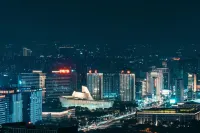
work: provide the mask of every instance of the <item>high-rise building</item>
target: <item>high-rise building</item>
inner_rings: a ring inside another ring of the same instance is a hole
[[[29,49],[24,47],[23,50],[23,56],[31,56],[32,55],[32,51]]]
[[[135,99],[135,74],[134,74],[129,71],[126,72],[128,73],[124,73],[124,71],[122,71],[122,73],[120,75],[120,100],[123,101],[134,101]]]
[[[184,100],[184,83],[183,79],[179,78],[181,79],[176,79],[175,89],[176,89],[175,93],[176,95],[175,94],[176,98],[176,102],[183,102]]]
[[[159,71],[153,71],[148,73],[147,74],[147,90],[148,94],[151,94],[153,99],[156,101],[160,101],[161,99],[161,93],[163,86],[163,73]]]
[[[61,96],[68,96],[72,94],[75,89],[76,91],[77,87],[77,74],[74,70],[66,69],[62,69],[64,70],[55,71],[51,71],[53,72],[48,74],[47,73],[45,82],[46,92],[45,96],[46,100],[50,100],[57,99]]]
[[[32,88],[30,87],[40,88],[40,74],[36,73],[20,73],[18,77],[18,87],[23,87]]]
[[[20,88],[21,94],[22,92],[23,106],[23,121],[26,122],[30,122],[34,124],[35,123],[42,120],[42,89],[38,88]]]
[[[5,114],[6,110],[5,112],[6,108],[5,99],[5,95],[1,95],[0,93],[0,124],[6,123],[6,112]]]
[[[136,99],[139,100],[140,100],[145,96],[147,95],[147,88],[146,79],[136,79],[136,87],[135,85],[136,89],[136,90],[135,94],[136,92],[135,96],[136,94]]]
[[[197,83],[197,79],[196,74],[194,74],[188,73],[188,88],[187,86],[188,90],[194,91],[192,92],[196,92],[196,89],[197,85],[196,87]]]
[[[119,79],[119,74],[116,74],[106,73],[104,74],[103,75],[103,99],[106,99],[113,100],[117,98],[118,98],[119,94],[119,82],[120,84]]]
[[[154,68],[149,72],[147,74],[147,93],[149,93],[155,101],[161,101],[161,92],[165,90],[165,91],[169,91],[170,89],[170,73],[168,68]]]
[[[0,95],[4,95],[5,96],[4,101],[5,107],[5,111],[6,123],[21,122],[23,121],[22,107],[23,105],[22,96],[20,92],[19,93],[18,89],[12,88],[1,88],[0,91]]]
[[[43,91],[43,100],[45,96],[46,87],[45,89],[45,84],[46,74],[44,73],[41,72],[43,71],[37,71],[35,70],[31,73],[23,73],[19,74],[18,79],[18,87],[29,88],[33,87],[37,88],[41,88]]]
[[[96,69],[94,73],[92,73],[91,69],[88,74],[87,72],[87,86],[89,90],[90,93],[95,100],[98,100],[103,99],[103,93],[104,95],[103,90],[103,73],[97,73]]]
[[[170,89],[170,72],[168,68],[157,68],[157,71],[162,72],[163,76],[163,78],[162,83],[163,81],[162,85],[163,83],[163,88],[161,89],[168,90]]]

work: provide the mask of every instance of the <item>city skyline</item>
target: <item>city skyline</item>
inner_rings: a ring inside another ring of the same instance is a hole
[[[18,1],[7,0],[0,2],[0,115],[0,133],[16,132],[25,133],[34,132],[57,133],[74,132],[124,132],[146,132],[150,133],[193,132],[200,127],[200,42],[199,38],[200,28],[199,6],[200,2],[188,1],[151,1],[147,0],[133,1],[117,1],[111,0],[107,1],[103,0],[99,1],[63,1],[59,0],[55,1],[40,0]]]

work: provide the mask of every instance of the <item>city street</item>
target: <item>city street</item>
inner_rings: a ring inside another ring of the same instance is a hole
[[[92,124],[88,126],[82,127],[84,128],[79,128],[79,131],[83,130],[81,131],[87,131],[99,129],[105,129],[111,126],[116,122],[120,120],[131,116],[136,114],[136,112],[132,112],[132,113],[127,114],[117,117],[111,119],[106,121],[102,121],[96,124]]]

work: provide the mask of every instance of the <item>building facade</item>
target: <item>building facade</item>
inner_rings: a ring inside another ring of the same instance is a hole
[[[35,123],[42,120],[42,89],[34,88],[20,88],[21,94],[22,92],[23,106],[23,122],[30,122],[34,124]]]
[[[91,70],[88,74],[87,72],[87,86],[92,97],[96,100],[104,99],[103,98],[103,73],[99,73],[95,72],[96,73],[91,73]]]
[[[0,95],[0,116],[1,120],[0,118],[0,124],[6,123],[6,112],[5,114],[6,110],[5,97],[5,95]]]
[[[115,100],[116,99],[119,97],[119,82],[120,84],[119,79],[119,74],[114,74],[106,73],[104,74],[103,75],[103,99]]]
[[[190,90],[194,92],[196,92],[197,88],[197,78],[196,74],[188,73],[188,90]]]
[[[57,99],[61,96],[67,96],[72,94],[75,89],[76,91],[77,87],[77,73],[72,71],[73,70],[65,69],[67,70],[52,71],[52,73],[46,75],[45,85],[46,89],[45,98],[47,100],[52,100]]]
[[[123,101],[134,101],[135,99],[135,74],[133,74],[128,71],[127,73],[121,73],[120,76],[120,100]]]
[[[21,92],[20,94],[17,89],[11,88],[1,88],[0,91],[0,95],[4,95],[5,113],[4,111],[6,120],[5,122],[7,123],[20,122],[24,121],[23,120],[23,116],[22,111],[23,104]]]
[[[39,85],[41,84],[40,81],[40,74],[38,73],[21,73],[20,75],[19,73],[18,80],[18,87],[26,87],[24,88],[28,87],[27,88],[33,87],[38,88],[42,87]]]
[[[152,70],[153,71],[147,73],[147,93],[151,95],[152,95],[152,99],[155,101],[160,101],[161,99],[161,91],[162,91],[164,87],[163,80],[163,74],[162,70],[159,70],[156,69]]]
[[[136,94],[136,100],[140,100],[147,95],[147,88],[146,79],[136,79],[136,83],[135,87],[136,89],[135,94],[136,92],[135,96]]]
[[[147,122],[151,122],[155,125],[159,124],[157,123],[162,123],[163,121],[168,122],[180,121],[181,122],[188,122],[194,120],[200,120],[200,113],[199,111],[194,109],[195,108],[153,108],[151,109],[143,110],[139,112],[137,112],[137,119],[139,124],[145,124]]]
[[[176,98],[176,102],[183,102],[184,100],[184,83],[183,79],[176,79],[175,88],[176,89],[175,94]]]

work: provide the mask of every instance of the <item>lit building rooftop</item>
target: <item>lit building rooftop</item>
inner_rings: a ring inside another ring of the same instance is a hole
[[[179,114],[182,113],[180,114],[187,113],[196,113],[200,111],[194,108],[151,108],[149,109],[145,109],[140,112],[137,113],[141,113],[154,114]]]

